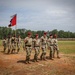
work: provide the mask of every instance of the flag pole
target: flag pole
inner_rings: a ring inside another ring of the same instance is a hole
[[[16,33],[17,35],[16,31],[17,33],[17,19],[16,17],[16,21],[15,30],[15,40],[17,38]],[[17,39],[16,41],[16,50],[17,48]],[[16,16],[17,18],[17,13]]]
[[[16,21],[15,30],[15,35],[16,37],[17,27],[17,19],[16,17]],[[17,13],[16,16],[17,18]]]
[[[16,24],[15,27],[15,35],[16,37],[17,26]]]

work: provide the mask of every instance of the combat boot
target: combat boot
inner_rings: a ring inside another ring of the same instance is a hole
[[[36,54],[35,58],[36,62],[38,62],[38,58]]]
[[[58,59],[61,59],[59,58],[61,57],[57,56]]]
[[[28,55],[28,64],[32,64],[30,62],[30,57]]]
[[[36,58],[34,54],[34,57],[33,62],[35,62]]]
[[[26,56],[25,64],[26,63],[27,65],[28,60],[28,56]]]

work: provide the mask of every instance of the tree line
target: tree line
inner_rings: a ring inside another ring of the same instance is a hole
[[[50,34],[57,34],[58,36],[58,38],[75,38],[75,32],[73,32],[61,30],[57,31],[59,30],[55,29],[51,31],[46,31],[47,33],[48,38]],[[17,29],[16,32],[16,36],[20,35],[22,39],[23,37],[24,39],[27,35],[27,34],[29,31],[32,32],[32,37],[34,37],[36,33],[40,35],[38,36],[41,37],[45,31],[43,30],[44,31],[38,30],[40,31],[33,31],[25,29]],[[4,39],[3,38],[5,35],[7,37],[9,34],[14,35],[15,34],[15,30],[11,29],[13,28],[4,27],[0,27],[0,39]]]

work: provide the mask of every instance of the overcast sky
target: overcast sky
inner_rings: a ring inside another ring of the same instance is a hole
[[[75,0],[0,0],[0,26],[8,26],[9,22],[10,24],[10,20],[11,18],[9,17],[15,14],[17,14],[17,28],[22,28],[34,30],[46,30],[44,31],[50,30],[50,31],[54,29],[60,30],[69,31],[75,32]],[[13,26],[12,28],[14,28]]]

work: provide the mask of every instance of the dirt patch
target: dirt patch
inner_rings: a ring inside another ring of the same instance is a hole
[[[60,54],[61,58],[60,59],[54,58],[56,59],[52,60],[47,59],[47,61],[40,61],[39,59],[39,62],[32,62],[33,57],[34,53],[34,51],[32,51],[31,62],[30,60],[31,64],[25,64],[25,51],[18,52],[20,53],[18,54],[8,54],[10,55],[4,54],[1,50],[0,55],[0,75],[75,75],[75,55],[70,55]],[[48,52],[47,55],[48,57]]]

